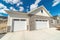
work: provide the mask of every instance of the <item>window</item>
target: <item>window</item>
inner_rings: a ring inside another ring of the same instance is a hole
[[[21,21],[27,21],[25,19],[21,19]]]
[[[14,19],[15,21],[19,21],[19,19]]]
[[[41,13],[43,13],[43,10],[41,10]]]
[[[38,21],[43,21],[47,22],[47,20],[35,20]]]
[[[26,19],[13,19],[16,21],[26,21]]]
[[[38,21],[43,21],[41,20],[35,20]]]

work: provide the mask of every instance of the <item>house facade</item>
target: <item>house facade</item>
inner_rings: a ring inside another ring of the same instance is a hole
[[[6,33],[7,31],[7,17],[1,16],[0,17],[0,34]]]
[[[55,25],[56,27],[60,26],[60,16],[56,15],[58,16],[53,16],[53,18],[55,21]]]
[[[53,17],[51,15],[44,6],[40,6],[40,7],[33,10],[27,13],[19,12],[14,11],[10,11],[4,10],[9,14],[8,19],[8,23],[7,24],[9,28],[8,28],[10,32],[14,31],[27,30],[36,30],[40,29],[53,27],[52,23],[53,25],[52,20],[54,19],[50,17]]]

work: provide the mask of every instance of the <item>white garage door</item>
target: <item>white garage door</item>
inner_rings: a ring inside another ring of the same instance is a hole
[[[25,19],[20,19],[22,20],[15,20],[14,23],[14,31],[26,30],[27,30],[26,21]]]
[[[47,28],[49,27],[49,21],[47,20],[36,20],[36,29]]]

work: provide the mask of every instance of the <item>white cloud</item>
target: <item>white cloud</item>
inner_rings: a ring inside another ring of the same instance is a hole
[[[55,6],[59,4],[60,2],[60,0],[54,0],[53,3],[54,4],[51,6]]]
[[[24,2],[21,2],[17,3],[17,6],[24,4],[22,3]]]
[[[30,10],[32,10],[38,7],[38,5],[34,4],[33,3],[30,7]]]
[[[26,12],[29,12],[29,6],[27,6]]]
[[[18,11],[23,11],[24,9],[25,8],[20,6],[20,10]]]
[[[1,3],[0,4],[0,9],[7,10],[9,9],[4,5]]]
[[[24,7],[20,6],[19,11],[22,11],[24,10]],[[14,7],[10,7],[10,10],[17,11],[19,10],[16,10]]]
[[[34,10],[33,9],[38,7],[38,3],[42,0],[36,0],[34,4],[30,5],[30,10]]]
[[[21,1],[19,0],[3,0],[7,3],[16,4],[17,3]]]
[[[42,0],[36,0],[35,3],[36,4],[37,4]]]
[[[17,11],[14,7],[10,7],[10,10]]]
[[[21,3],[17,3],[17,6],[21,5],[19,4]]]
[[[9,10],[6,6],[1,3],[0,4],[0,13],[3,13],[8,14],[3,10]],[[1,16],[1,15],[0,14],[0,16]]]
[[[0,11],[0,13],[4,13],[7,14],[2,8]]]

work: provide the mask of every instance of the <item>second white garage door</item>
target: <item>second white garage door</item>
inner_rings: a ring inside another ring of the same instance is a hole
[[[36,29],[47,28],[49,28],[49,21],[47,20],[36,20]]]
[[[15,20],[14,23],[14,31],[26,30],[27,30],[26,21],[27,20],[24,19],[20,20]]]

